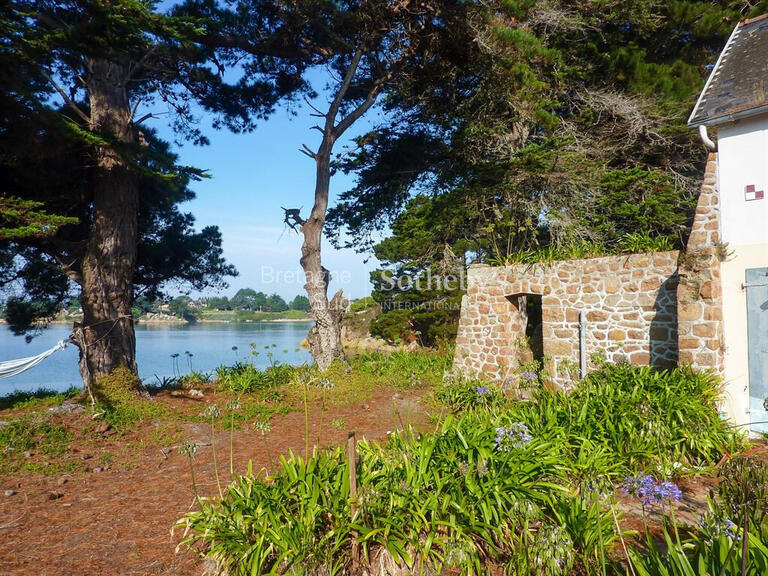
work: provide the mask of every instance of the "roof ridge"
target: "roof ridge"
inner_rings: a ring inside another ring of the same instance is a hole
[[[761,16],[747,20],[735,25],[726,43],[713,66],[688,120],[689,127],[704,126],[712,126],[768,112],[768,90],[765,85],[768,74],[768,13]]]
[[[767,13],[755,17],[750,19],[746,19],[741,21],[738,26],[741,27],[768,18],[768,13]]]

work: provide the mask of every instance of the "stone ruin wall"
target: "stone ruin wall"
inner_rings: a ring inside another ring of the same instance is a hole
[[[685,253],[680,257],[678,297],[679,362],[700,370],[711,370],[722,376],[724,354],[721,273],[721,261],[727,257],[727,246],[720,244],[720,211],[717,170],[717,155],[713,153],[709,156],[693,222]]]
[[[646,254],[624,255],[532,265],[517,265],[504,267],[472,266],[468,275],[468,290],[463,300],[453,368],[467,375],[502,381],[515,377],[521,358],[521,340],[525,335],[526,316],[518,308],[517,295],[532,294],[541,295],[543,354],[548,363],[547,368],[557,384],[566,386],[578,377],[579,353],[579,312],[586,312],[586,351],[588,359],[593,353],[602,353],[610,361],[628,361],[636,364],[670,366],[677,362],[677,251]]]
[[[716,154],[710,153],[686,250],[682,255],[676,251],[564,261],[546,264],[499,267],[472,266],[468,274],[468,290],[463,299],[453,369],[468,375],[503,381],[515,377],[521,358],[521,337],[525,336],[525,314],[520,312],[518,294],[541,294],[543,353],[555,382],[566,387],[578,374],[579,352],[579,310],[586,312],[586,354],[604,353],[608,360],[663,367],[679,364],[722,374],[724,351],[720,262],[726,257],[727,247],[720,244],[720,213]]]

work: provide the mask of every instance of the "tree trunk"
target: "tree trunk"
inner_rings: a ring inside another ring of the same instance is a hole
[[[302,256],[300,261],[306,277],[305,287],[310,303],[311,314],[315,322],[308,336],[311,353],[320,371],[326,371],[334,360],[344,358],[341,336],[342,320],[347,303],[340,289],[329,303],[327,291],[331,273],[322,266],[321,255],[322,235],[329,196],[330,174],[330,154],[333,144],[333,137],[326,136],[314,159],[316,163],[316,184],[314,205],[308,220],[303,223],[301,228],[304,239],[302,247]]]
[[[128,65],[97,59],[90,62],[91,74],[87,81],[91,112],[90,129],[106,138],[114,139],[115,146],[97,148],[92,180],[93,212],[89,239],[82,258],[81,304],[83,311],[83,323],[75,328],[75,339],[80,349],[80,371],[85,386],[90,387],[96,381],[121,366],[136,374],[134,328],[131,313],[133,301],[133,278],[136,267],[138,232],[139,185],[137,174],[125,158],[135,140],[131,121],[132,113],[125,85],[129,70]]]

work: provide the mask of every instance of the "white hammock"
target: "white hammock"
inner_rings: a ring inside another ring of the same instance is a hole
[[[57,343],[54,347],[36,356],[0,362],[0,379],[12,377],[21,373],[33,367],[58,350],[63,349],[67,346],[67,342],[63,340]]]

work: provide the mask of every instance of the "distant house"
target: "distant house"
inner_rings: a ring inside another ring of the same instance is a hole
[[[738,423],[752,422],[755,429],[768,430],[768,415],[764,407],[768,391],[768,197],[768,53],[768,14],[737,25],[718,59],[689,119],[689,126],[698,128],[705,143],[716,153],[720,204],[720,241],[727,244],[729,256],[721,265],[724,355],[722,374],[725,380],[728,411]]]
[[[689,126],[699,128],[703,143],[711,149],[686,250],[572,260],[545,264],[496,267],[470,266],[457,337],[454,369],[469,375],[516,383],[527,361],[543,361],[555,384],[566,386],[593,367],[589,356],[598,351],[610,360],[662,367],[678,364],[718,373],[725,383],[721,409],[738,424],[749,424],[754,431],[768,431],[768,413],[763,406],[768,394],[768,161],[768,18],[764,17],[739,23],[721,54],[690,117]]]

